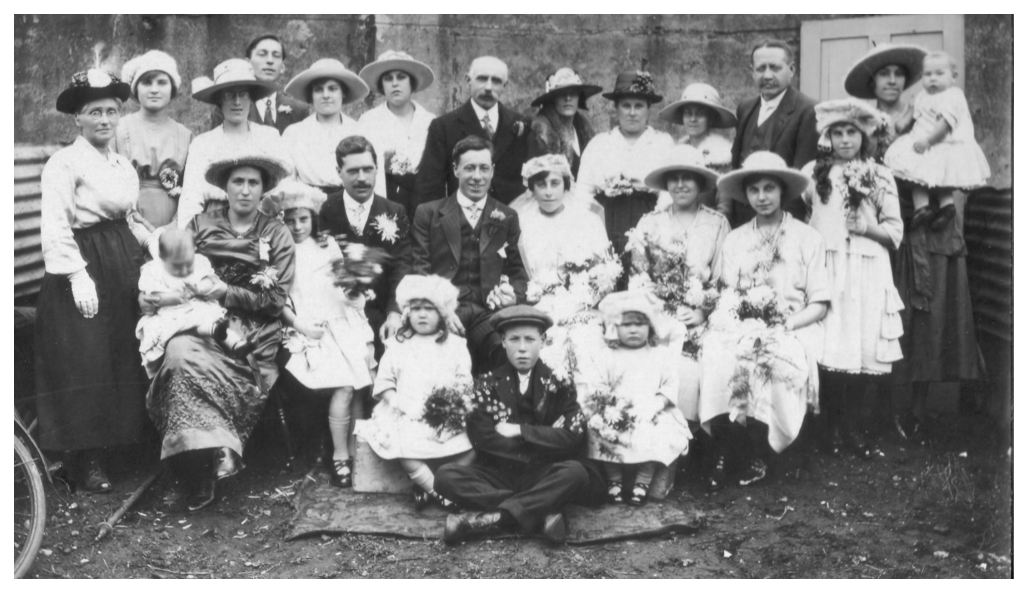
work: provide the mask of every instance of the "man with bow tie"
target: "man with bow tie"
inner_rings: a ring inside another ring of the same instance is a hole
[[[498,101],[507,83],[509,74],[506,63],[492,56],[481,56],[472,62],[467,77],[471,98],[460,107],[433,120],[429,127],[425,148],[416,178],[415,194],[421,204],[451,195],[457,188],[458,183],[451,166],[450,159],[454,146],[462,139],[474,135],[490,140],[493,146],[495,171],[489,195],[505,205],[525,192],[520,172],[528,153],[528,120]]]
[[[452,169],[458,183],[452,195],[420,205],[416,211],[413,224],[412,274],[435,274],[449,279],[459,290],[457,314],[452,320],[451,330],[466,336],[475,371],[491,369],[504,360],[503,348],[489,320],[494,312],[525,300],[528,277],[519,251],[520,229],[516,212],[488,195],[494,175],[492,144],[484,138],[472,135],[457,142],[452,151]]]
[[[343,190],[329,195],[320,212],[318,227],[341,243],[358,243],[382,249],[391,257],[384,265],[385,270],[373,288],[376,297],[368,301],[365,310],[370,324],[376,335],[376,356],[381,357],[383,341],[393,335],[401,326],[400,311],[395,299],[396,288],[402,278],[410,271],[411,259],[410,224],[403,206],[374,193],[377,167],[377,154],[370,142],[364,136],[347,136],[336,147],[336,160]]]
[[[306,118],[309,114],[309,106],[280,91],[252,102],[248,120],[276,128],[280,134],[290,125]],[[285,70],[286,49],[280,38],[272,34],[264,34],[255,38],[248,44],[245,54],[252,66],[257,79],[278,84]],[[215,110],[212,116],[212,130],[224,121],[220,110]]]
[[[798,169],[817,157],[818,135],[814,110],[815,101],[792,87],[795,70],[794,52],[784,41],[766,40],[757,44],[751,52],[752,77],[759,89],[759,96],[740,103],[737,112],[737,127],[732,149],[732,169],[738,169],[750,153],[764,150],[778,153],[790,167]],[[734,228],[753,218],[755,213],[748,205],[738,201],[733,201],[730,222]],[[805,220],[805,207],[799,196],[783,196],[782,207],[800,220]]]

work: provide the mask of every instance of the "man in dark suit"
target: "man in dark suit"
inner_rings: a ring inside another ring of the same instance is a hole
[[[756,151],[767,150],[779,154],[789,166],[797,169],[816,158],[818,137],[814,109],[815,101],[791,86],[795,71],[794,53],[784,41],[768,40],[757,44],[750,54],[754,80],[759,88],[759,97],[743,101],[737,109],[738,122],[732,149],[732,169],[738,169],[747,156]],[[729,220],[735,228],[755,216],[751,207],[738,201],[733,201],[733,210]],[[790,196],[783,201],[783,208],[802,220],[805,208],[799,196]]]
[[[281,133],[290,125],[306,118],[309,114],[309,105],[277,90],[275,93],[252,103],[248,120],[274,127]],[[270,34],[264,34],[251,41],[246,48],[246,57],[250,61],[257,79],[271,82],[277,85],[284,71],[284,61],[286,57],[285,46],[277,36]],[[217,109],[212,116],[212,129],[222,123],[223,115]]]
[[[476,394],[482,401],[466,417],[467,433],[476,453],[473,465],[446,464],[436,471],[435,488],[438,493],[466,508],[477,509],[481,512],[448,516],[444,532],[444,541],[451,545],[465,539],[496,534],[516,528],[525,533],[538,533],[553,543],[564,543],[568,529],[561,509],[567,504],[599,505],[605,500],[605,484],[597,463],[584,460],[586,439],[585,424],[573,382],[558,380],[539,357],[546,330],[552,325],[552,320],[542,312],[527,305],[517,305],[498,312],[492,322],[501,333],[507,361],[476,381]],[[482,403],[499,404],[501,412],[487,413]]]
[[[343,190],[330,195],[322,207],[319,219],[320,230],[327,232],[341,243],[359,243],[384,250],[390,257],[381,276],[374,287],[375,298],[367,302],[365,309],[369,322],[376,334],[376,355],[381,355],[383,341],[394,334],[401,327],[401,315],[395,299],[396,288],[402,278],[410,271],[411,259],[410,224],[403,206],[378,195],[374,191],[377,157],[374,147],[364,136],[349,136],[340,141],[336,149],[336,159]]]
[[[474,135],[489,139],[493,145],[495,171],[489,195],[504,204],[508,204],[525,191],[521,176],[521,169],[527,158],[528,147],[527,142],[528,120],[499,102],[499,96],[508,81],[508,69],[505,63],[495,57],[483,56],[473,60],[467,75],[471,98],[460,107],[433,120],[429,127],[425,148],[418,170],[415,189],[417,199],[422,203],[452,195],[457,189],[458,183],[451,166],[450,158],[453,148],[461,139]]]
[[[420,205],[416,211],[413,224],[412,274],[436,274],[450,280],[459,290],[457,316],[452,319],[452,330],[467,337],[474,369],[480,371],[495,367],[504,359],[500,341],[489,320],[494,311],[525,301],[527,275],[518,247],[520,231],[517,212],[488,196],[493,175],[492,145],[489,141],[478,136],[470,136],[457,142],[452,151],[453,170],[459,184],[451,196]]]

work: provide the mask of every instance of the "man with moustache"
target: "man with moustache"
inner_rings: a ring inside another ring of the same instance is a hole
[[[290,125],[303,120],[309,115],[309,106],[276,89],[276,92],[265,98],[252,102],[248,119],[254,122],[261,123],[276,128],[280,134]],[[250,41],[245,51],[246,59],[250,61],[257,79],[278,85],[285,69],[286,49],[280,38],[272,34],[263,34]],[[221,124],[223,117],[217,109],[212,115],[212,129]]]
[[[451,196],[419,205],[413,223],[412,274],[434,274],[447,278],[459,289],[457,315],[451,318],[451,330],[461,335],[466,335],[474,370],[478,372],[492,368],[504,360],[503,349],[490,321],[494,312],[525,300],[528,279],[519,250],[520,228],[516,212],[488,195],[494,171],[491,142],[474,134],[457,142],[452,151],[453,172],[458,184]]]
[[[562,508],[567,504],[599,505],[605,500],[606,486],[596,463],[584,459],[586,438],[585,423],[573,383],[556,379],[551,369],[538,359],[551,320],[545,313],[526,305],[516,305],[495,313],[492,323],[501,335],[506,361],[476,381],[476,391],[487,401],[500,407],[501,413],[490,413],[480,405],[466,416],[467,433],[476,453],[473,465],[446,464],[436,471],[435,486],[437,492],[464,507],[480,511],[447,516],[443,539],[448,546],[467,539],[498,534],[516,529],[526,534],[538,533],[552,543],[559,544],[566,540],[567,527]]]
[[[466,77],[472,97],[460,107],[433,120],[429,127],[425,149],[418,170],[415,191],[419,204],[450,196],[457,190],[458,182],[451,166],[450,159],[454,146],[463,138],[474,135],[490,140],[493,146],[495,170],[489,194],[493,198],[506,205],[525,191],[520,172],[528,153],[527,134],[529,123],[527,119],[499,102],[500,94],[506,86],[509,74],[507,65],[496,57],[482,56],[473,61]]]
[[[766,40],[757,44],[751,52],[752,76],[759,89],[760,96],[741,102],[737,110],[737,127],[732,149],[732,169],[738,169],[743,161],[753,152],[767,150],[779,154],[790,167],[798,169],[816,157],[818,136],[814,109],[815,101],[791,86],[795,73],[794,52],[784,41]],[[753,218],[754,212],[748,205],[734,200],[729,218],[733,229]],[[799,196],[783,196],[783,208],[801,220],[805,219],[805,207]]]

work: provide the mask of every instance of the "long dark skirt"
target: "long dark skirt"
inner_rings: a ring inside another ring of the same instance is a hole
[[[162,365],[155,376],[146,397],[147,409],[161,436],[161,460],[189,451],[226,446],[242,457],[245,444],[260,417],[271,387],[277,378],[278,370],[275,360],[281,341],[281,323],[277,321],[258,322],[231,315],[233,326],[259,345],[246,361],[228,356],[213,339],[187,334],[176,336],[167,345]]]
[[[937,232],[921,227],[911,232],[907,225],[902,245],[895,256],[894,282],[906,308],[901,313],[904,329],[901,343],[904,359],[893,365],[893,382],[898,383],[976,380],[983,374],[982,362],[976,337],[966,263],[966,248],[963,235],[963,211],[965,197],[959,193],[954,197],[959,213],[944,230]],[[901,185],[900,198],[904,213],[910,212],[909,188]]]
[[[137,443],[143,440],[146,417],[143,397],[146,387],[146,377],[141,365],[135,331],[139,310],[137,301],[139,272],[144,254],[124,221],[108,221],[74,232],[74,237],[96,287],[99,303],[98,314],[91,319],[83,318],[75,305],[67,276],[44,274],[37,309],[35,356],[36,381],[41,447],[50,450],[81,450]]]

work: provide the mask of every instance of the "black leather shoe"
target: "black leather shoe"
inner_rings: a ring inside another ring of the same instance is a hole
[[[608,481],[607,484],[608,489],[607,492],[607,501],[611,504],[615,504],[622,502],[623,488],[622,483],[617,481]]]
[[[642,506],[646,502],[650,485],[642,483],[635,483],[626,501],[626,503],[632,506]]]
[[[219,480],[233,476],[241,471],[242,464],[237,455],[230,449],[226,447],[222,447],[215,450],[214,455],[214,474],[216,479]]]
[[[415,485],[413,492],[413,497],[415,510],[420,511],[427,507],[432,501],[430,495],[419,487]]]
[[[562,545],[567,542],[568,531],[568,527],[566,518],[563,513],[553,513],[547,515],[544,519],[543,525],[540,532],[543,538],[553,545]]]
[[[337,459],[331,459],[330,468],[331,483],[335,486],[341,488],[348,488],[352,487],[353,481],[353,463],[352,459],[341,460]]]
[[[454,502],[434,491],[428,493],[429,498],[443,510],[449,513],[455,513],[459,511],[459,506]]]
[[[503,525],[503,515],[497,511],[492,512],[485,512],[452,514],[447,517],[444,530],[443,540],[446,545],[451,545],[474,538],[482,538],[501,534],[506,531]]]
[[[108,493],[112,490],[112,486],[107,476],[103,466],[99,452],[93,451],[82,453],[81,462],[81,469],[80,488],[88,492],[97,493]]]
[[[199,481],[195,486],[186,499],[187,508],[189,512],[196,512],[208,506],[214,502],[216,497],[215,492],[216,480],[207,478]]]

